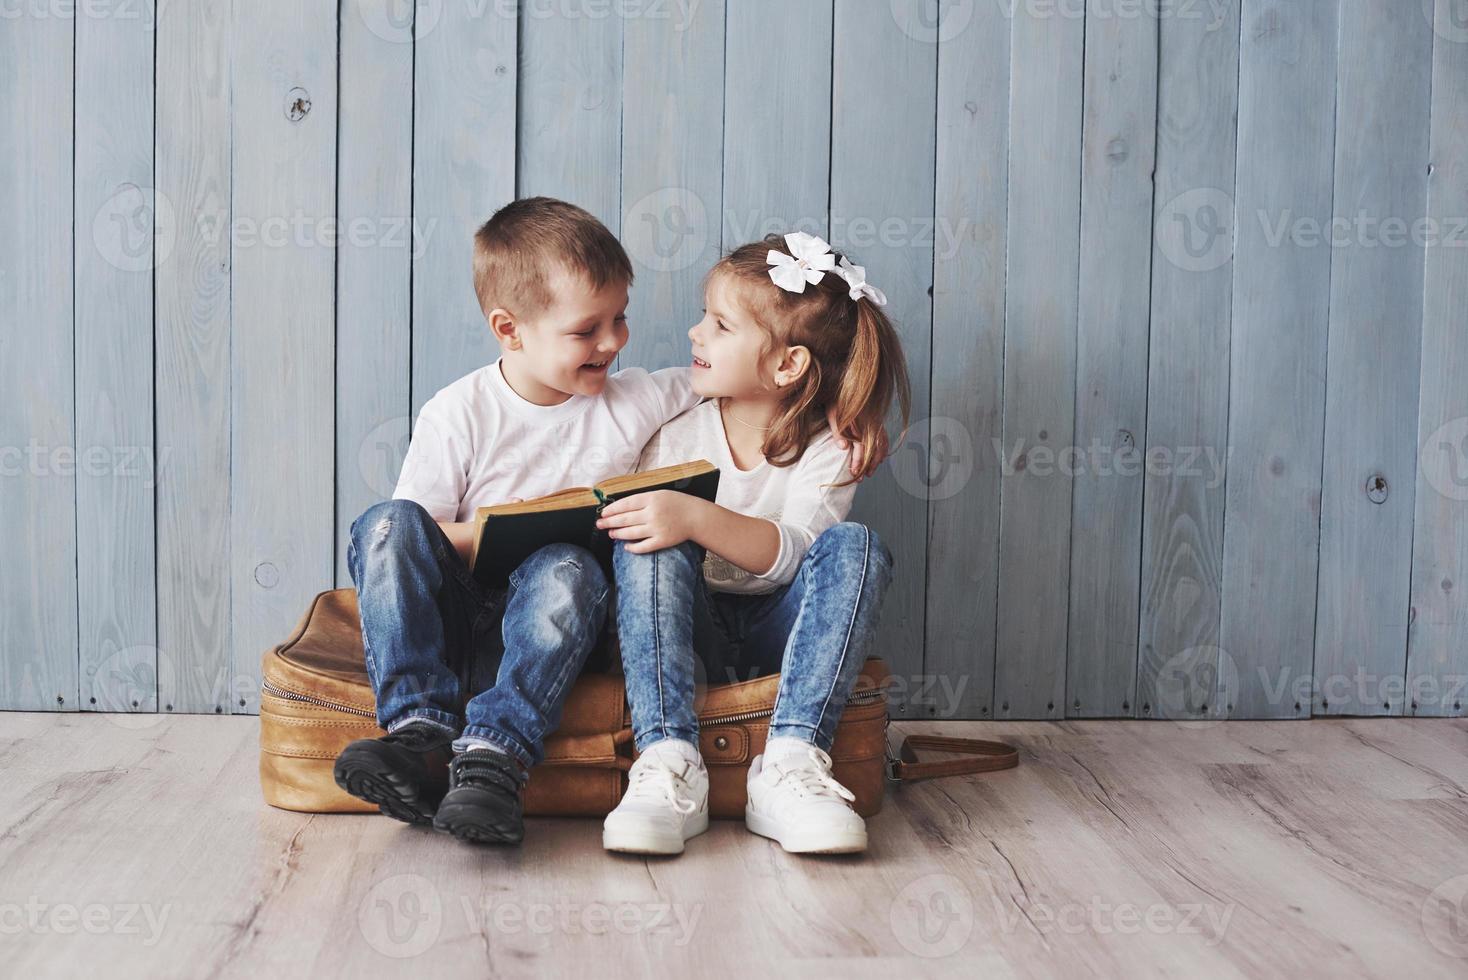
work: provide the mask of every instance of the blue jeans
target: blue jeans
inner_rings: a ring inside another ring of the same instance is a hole
[[[698,743],[696,691],[701,670],[707,683],[731,683],[780,671],[781,677],[768,737],[792,736],[829,751],[843,708],[862,666],[892,574],[893,556],[873,531],[858,523],[842,522],[817,536],[791,582],[771,592],[757,595],[710,592],[703,576],[704,549],[692,541],[646,554],[630,553],[618,539],[613,554],[618,597],[617,619],[635,742],[639,752],[667,737]]]
[[[488,589],[477,580],[434,519],[414,500],[393,499],[372,506],[352,524],[347,563],[358,593],[366,666],[376,695],[377,725],[391,732],[412,719],[424,719],[460,737],[454,748],[461,751],[475,740],[486,740],[505,750],[527,768],[543,760],[543,738],[558,726],[565,696],[598,639],[605,620],[609,587],[604,572],[588,550],[570,545],[548,545],[535,552],[516,569],[505,588]],[[463,704],[465,687],[473,697]]]

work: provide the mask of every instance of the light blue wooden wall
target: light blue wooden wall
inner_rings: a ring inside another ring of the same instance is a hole
[[[909,359],[916,412],[909,438],[859,495],[856,513],[891,543],[898,569],[876,644],[896,672],[898,716],[984,718],[1141,717],[1193,720],[1335,714],[1464,715],[1468,688],[1468,36],[1458,0],[1237,0],[1163,5],[904,0],[730,0],[532,3],[448,0],[197,0],[164,5],[79,5],[76,15],[40,16],[32,5],[0,19],[0,478],[0,707],[19,709],[253,713],[261,651],[286,635],[315,591],[346,583],[345,540],[354,516],[391,493],[416,411],[436,389],[495,356],[470,288],[470,232],[513,197],[547,193],[582,203],[622,236],[638,268],[625,366],[684,363],[702,275],[722,250],[771,230],[809,229],[851,252],[889,296]]]

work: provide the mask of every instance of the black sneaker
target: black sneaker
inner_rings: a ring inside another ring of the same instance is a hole
[[[430,825],[448,787],[448,764],[454,755],[451,744],[455,736],[435,725],[424,723],[408,723],[383,737],[353,741],[339,754],[334,767],[335,783],[351,795],[377,805],[383,814],[411,824]]]
[[[523,841],[524,828],[521,792],[521,767],[517,760],[504,753],[490,749],[474,748],[457,754],[449,764],[450,789],[438,807],[433,823],[435,829],[451,834],[461,841],[486,844],[514,844]]]

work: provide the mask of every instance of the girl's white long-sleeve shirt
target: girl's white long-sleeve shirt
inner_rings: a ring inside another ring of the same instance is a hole
[[[801,562],[816,538],[829,527],[845,519],[851,507],[857,485],[833,486],[847,478],[847,450],[840,449],[829,431],[824,431],[808,446],[797,464],[779,468],[764,460],[751,470],[740,470],[734,462],[716,398],[701,403],[663,425],[642,450],[638,471],[705,458],[721,470],[715,503],[731,511],[772,521],[779,531],[779,552],[770,568],[758,574],[744,570],[709,550],[704,561],[705,580],[712,591],[754,594],[769,592],[792,581]]]

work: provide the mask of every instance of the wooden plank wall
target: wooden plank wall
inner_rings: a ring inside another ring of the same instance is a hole
[[[437,389],[495,356],[471,291],[469,235],[497,207],[518,196],[549,194],[582,203],[623,238],[638,270],[623,366],[683,364],[705,272],[721,251],[774,230],[811,230],[850,252],[888,294],[909,361],[915,417],[889,465],[861,489],[855,512],[892,547],[898,571],[875,642],[896,673],[895,714],[933,718],[1290,718],[1329,714],[1464,715],[1468,688],[1468,36],[1453,0],[1222,0],[1209,4],[988,4],[964,0],[701,0],[695,3],[425,3],[349,0],[333,5],[203,0],[182,5],[84,5],[62,17],[26,5],[0,20],[0,219],[10,231],[0,248],[0,528],[14,555],[0,566],[0,708],[253,713],[260,651],[287,634],[315,591],[349,582],[345,545],[355,516],[391,493],[417,410]]]

